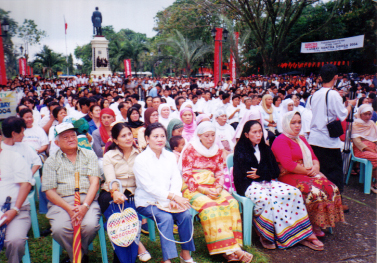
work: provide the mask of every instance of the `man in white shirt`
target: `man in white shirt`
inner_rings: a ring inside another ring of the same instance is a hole
[[[118,109],[120,113],[119,115],[116,115],[116,121],[122,122],[126,122],[128,121],[127,114],[128,110],[131,106],[130,103],[126,102],[122,102],[118,104]]]
[[[114,99],[114,103],[111,104],[109,108],[113,110],[115,114],[115,115],[119,115],[120,113],[119,109],[118,108],[119,103],[122,102],[123,98],[120,96],[116,96]]]
[[[343,102],[338,92],[331,90],[337,78],[337,67],[328,63],[321,68],[320,73],[323,83],[322,88],[315,92],[312,98],[311,107],[313,115],[311,123],[310,135],[308,141],[320,163],[320,172],[324,174],[327,178],[337,186],[342,193],[343,189],[343,175],[341,151],[340,149],[342,145],[339,137],[332,138],[329,134],[327,124],[336,120],[337,118],[341,121],[345,120],[349,113],[352,109],[351,105],[355,105],[357,101],[353,100],[348,101],[347,109],[343,104]],[[328,93],[328,97],[326,101],[326,93]]]
[[[292,99],[294,103],[294,111],[297,111],[301,113],[303,112],[305,108],[304,107],[300,105],[300,100],[299,96],[295,94],[296,95],[292,95]]]
[[[239,95],[235,95],[232,99],[232,104],[227,107],[226,112],[228,119],[228,123],[236,130],[237,127],[239,122],[239,116],[240,110],[241,110],[239,106],[240,102],[240,97]]]

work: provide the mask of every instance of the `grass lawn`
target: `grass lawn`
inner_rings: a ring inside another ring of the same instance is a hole
[[[29,246],[32,263],[47,262],[51,262],[52,252],[52,238],[51,236],[34,239],[32,234],[32,230],[30,228],[29,235]],[[192,253],[193,259],[198,263],[221,262],[226,262],[222,256],[209,256],[204,237],[203,230],[199,222],[195,222],[194,240],[196,248],[196,252]],[[158,234],[156,228],[156,242],[151,242],[148,236],[142,235],[142,242],[151,254],[152,258],[149,263],[161,262],[162,258],[162,253]],[[98,236],[97,236],[93,243],[94,243],[94,251],[89,252],[89,259],[91,263],[102,262],[101,257],[101,253]],[[246,250],[254,255],[253,262],[268,262],[268,258],[259,250],[253,247],[246,247]],[[38,215],[39,224],[41,232],[49,226],[48,221],[44,215]],[[113,252],[112,247],[106,234],[107,244],[107,250],[109,262],[111,263],[113,259]],[[0,262],[7,262],[4,251],[4,248],[0,255]],[[67,256],[66,252],[64,251],[60,258],[61,260]],[[180,261],[176,259],[171,262],[177,263]],[[179,244],[176,248],[180,249]]]

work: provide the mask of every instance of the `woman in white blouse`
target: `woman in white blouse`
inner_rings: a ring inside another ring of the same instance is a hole
[[[161,234],[161,244],[164,263],[171,263],[170,259],[178,257],[175,243],[169,240],[174,240],[173,231],[174,221],[178,226],[178,230],[181,241],[186,243],[181,245],[182,249],[180,256],[180,262],[195,263],[190,255],[190,251],[195,251],[195,247],[192,238],[193,227],[190,213],[187,209],[191,208],[188,200],[182,197],[181,189],[182,187],[182,179],[176,161],[175,155],[164,148],[165,147],[167,132],[163,125],[159,123],[153,123],[148,126],[145,131],[145,137],[148,145],[145,151],[141,153],[136,157],[133,169],[136,179],[135,202],[138,213],[148,218],[156,220]],[[184,211],[182,212],[172,213],[168,211],[173,209]],[[154,204],[158,203],[160,209]]]

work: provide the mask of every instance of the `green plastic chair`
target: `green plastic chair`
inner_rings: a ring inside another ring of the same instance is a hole
[[[106,246],[106,240],[104,228],[103,224],[103,220],[102,216],[100,216],[99,225],[100,223],[100,228],[98,231],[99,238],[101,251],[102,258],[102,262],[104,263],[108,263],[107,251]],[[62,252],[62,248],[58,242],[53,239],[52,240],[53,244],[52,245],[52,263],[59,263],[60,261],[60,256]],[[89,250],[93,250],[93,244],[89,244]]]
[[[141,215],[143,219],[147,219],[148,228],[149,234],[149,239],[153,242],[157,241],[156,240],[155,225],[154,220],[148,218]]]
[[[30,208],[31,220],[32,227],[34,238],[38,238],[40,237],[40,233],[38,221],[37,212],[35,201],[35,197],[36,193],[35,187],[33,187],[28,196],[28,200],[30,204]]]
[[[26,239],[25,248],[25,253],[23,257],[22,258],[22,263],[31,263],[30,254],[29,249],[28,242]]]
[[[369,160],[361,158],[355,157],[354,154],[352,144],[350,148],[351,155],[351,159],[347,176],[346,180],[346,184],[348,184],[353,165],[356,161],[360,163],[360,168],[359,183],[364,183],[364,193],[366,194],[370,194],[371,190],[372,172],[373,168],[372,164]]]
[[[231,190],[231,193],[234,198],[239,202],[240,210],[243,216],[243,242],[245,246],[251,246],[252,242],[252,226],[254,203],[248,198],[239,195]],[[226,160],[226,164],[229,172],[230,174],[230,170],[233,166],[233,154],[229,154]],[[231,187],[233,187],[233,180],[231,180]]]

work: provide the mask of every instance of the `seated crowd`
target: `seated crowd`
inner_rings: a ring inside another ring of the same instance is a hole
[[[228,80],[215,86],[207,79],[189,81],[182,79],[141,81],[132,86],[127,80],[124,84],[116,75],[106,83],[114,82],[113,86],[96,82],[88,90],[88,79],[83,77],[63,82],[46,80],[36,81],[31,78],[20,78],[8,88],[13,89],[22,83],[31,83],[39,87],[26,87],[17,109],[18,116],[9,117],[2,122],[0,154],[0,206],[11,196],[11,207],[2,217],[6,226],[5,246],[8,262],[19,263],[25,252],[26,237],[31,225],[27,195],[35,184],[33,176],[40,168],[41,174],[40,213],[45,213],[50,223],[52,236],[68,254],[67,262],[73,262],[73,242],[74,226],[81,225],[82,262],[88,262],[88,248],[98,232],[100,216],[109,219],[119,205],[137,211],[140,227],[133,243],[129,247],[114,246],[114,262],[148,261],[153,257],[140,240],[140,234],[148,231],[147,218],[155,221],[160,235],[163,263],[178,257],[181,263],[195,261],[195,246],[193,238],[194,225],[190,211],[194,210],[200,220],[209,255],[221,255],[229,262],[251,262],[254,256],[243,249],[243,230],[239,205],[232,192],[249,199],[254,203],[254,210],[242,213],[253,213],[253,224],[263,247],[267,249],[284,249],[300,244],[314,250],[325,250],[325,245],[317,238],[325,236],[324,230],[344,221],[345,208],[342,202],[343,185],[339,178],[340,138],[330,136],[325,124],[327,119],[344,121],[352,110],[356,112],[352,135],[354,156],[371,160],[373,167],[373,178],[377,179],[377,161],[376,90],[372,81],[359,82],[357,96],[364,98],[356,108],[356,100],[350,100],[350,85],[344,77],[339,81],[335,66],[325,65],[317,78],[286,79],[277,76],[273,82],[260,78],[242,78],[234,85]],[[75,175],[79,172],[79,192],[81,205],[75,206]],[[318,107],[325,99],[328,95],[328,112],[321,113]],[[324,157],[329,150],[337,152],[330,165]],[[228,157],[234,160],[232,169],[225,164]],[[377,184],[374,180],[371,188],[376,194]],[[142,94],[133,93],[142,84]],[[175,244],[182,245],[179,256]],[[178,234],[180,242],[174,241],[174,234]],[[329,145],[320,144],[320,140],[329,141]]]

